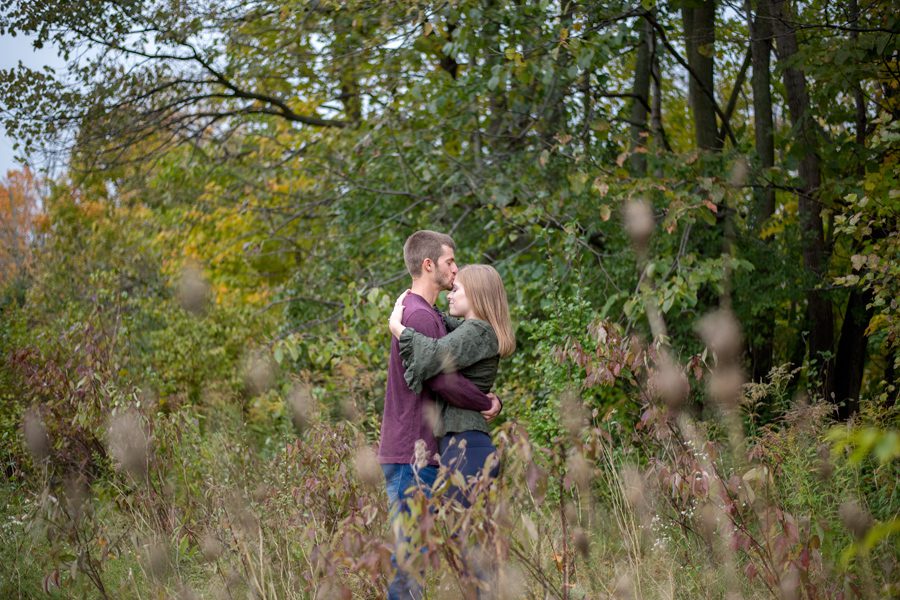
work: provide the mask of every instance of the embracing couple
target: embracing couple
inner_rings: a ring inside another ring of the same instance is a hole
[[[419,488],[428,494],[436,478],[439,464],[461,472],[466,478],[478,475],[494,448],[487,423],[500,412],[502,402],[490,391],[496,378],[499,359],[512,353],[515,347],[506,294],[500,276],[494,268],[487,265],[468,265],[459,270],[455,261],[455,244],[449,235],[422,229],[411,235],[404,245],[404,261],[412,279],[411,288],[398,299],[389,322],[392,335],[390,359],[378,458],[384,472],[392,521],[406,508],[406,500]],[[388,598],[421,598],[422,590],[412,575],[399,569],[388,590]],[[448,290],[449,314],[444,314],[434,306],[441,290]],[[453,488],[449,496],[468,507],[467,491]]]

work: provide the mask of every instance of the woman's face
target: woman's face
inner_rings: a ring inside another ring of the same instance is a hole
[[[448,293],[448,303],[450,315],[458,317],[467,317],[470,310],[469,302],[466,296],[464,287],[459,279],[455,280],[452,290]]]

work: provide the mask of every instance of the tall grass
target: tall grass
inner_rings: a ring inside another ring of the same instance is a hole
[[[500,478],[471,481],[473,504],[467,511],[447,498],[448,483],[463,483],[442,472],[431,499],[418,495],[404,524],[411,549],[405,566],[422,577],[435,597],[474,597],[476,587],[500,598],[656,598],[881,597],[892,590],[897,558],[887,539],[865,559],[841,568],[838,555],[855,539],[837,513],[850,495],[866,510],[867,495],[887,493],[841,457],[825,456],[833,471],[824,477],[820,447],[830,424],[820,405],[797,405],[775,426],[743,444],[745,456],[736,457],[727,433],[717,440],[706,435],[715,428],[686,414],[666,414],[638,435],[586,414],[550,447],[533,446],[523,428],[510,422],[495,432],[502,468]],[[392,542],[379,468],[361,430],[350,423],[316,419],[272,456],[259,453],[238,411],[221,399],[199,414],[189,409],[151,419],[136,411],[112,424],[130,444],[110,450],[110,472],[94,481],[54,481],[52,465],[36,460],[28,482],[6,479],[3,525],[3,597],[63,597],[154,598],[158,597],[265,598],[381,597],[391,573]],[[897,504],[890,498],[879,517],[887,520]],[[123,443],[110,434],[105,443]]]

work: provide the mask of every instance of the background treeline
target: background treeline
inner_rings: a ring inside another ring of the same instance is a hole
[[[873,598],[898,593],[898,510],[897,350],[900,343],[900,180],[900,20],[893,2],[742,2],[284,1],[178,1],[76,2],[11,2],[0,9],[0,33],[27,33],[60,49],[70,62],[65,71],[0,70],[1,115],[24,153],[66,166],[47,175],[11,171],[0,186],[0,455],[4,468],[0,560],[11,567],[0,583],[3,596],[146,595],[290,597],[379,596],[387,563],[386,503],[373,459],[384,390],[390,305],[407,283],[401,248],[408,233],[426,227],[452,233],[461,263],[490,262],[504,275],[516,322],[518,350],[502,367],[504,477],[469,515],[450,513],[419,531],[435,587],[455,598],[470,582],[454,566],[469,541],[498,560],[489,583],[508,597],[700,597]]]

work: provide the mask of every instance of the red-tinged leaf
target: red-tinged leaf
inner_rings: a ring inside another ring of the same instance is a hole
[[[735,515],[737,507],[733,501],[729,497],[723,498],[724,505],[724,509],[725,513],[731,516]]]
[[[698,355],[694,355],[690,361],[690,368],[696,380],[699,381],[703,378],[703,365],[702,361]]]
[[[541,471],[534,462],[531,462],[528,467],[526,473],[526,484],[530,492],[534,494],[537,489],[541,476]]]
[[[696,473],[691,484],[691,489],[694,494],[703,497],[708,496],[709,488],[709,481],[708,476],[705,472],[701,471]]]
[[[804,548],[801,552],[798,558],[799,564],[802,568],[802,570],[807,571],[809,570],[810,562],[810,554],[808,549]]]
[[[748,563],[745,569],[745,575],[751,583],[758,574],[758,571],[756,567],[753,563]]]
[[[60,588],[60,574],[58,569],[54,569],[54,571],[44,577],[42,586],[43,590],[46,594],[50,594],[52,587]]]
[[[662,484],[668,484],[671,477],[671,471],[664,465],[659,468],[658,475],[659,479]]]
[[[797,527],[794,523],[792,519],[785,519],[783,526],[785,533],[786,537],[790,543],[795,543],[799,542],[799,531]]]
[[[772,543],[772,547],[774,548],[774,555],[779,558],[783,558],[787,555],[790,545],[788,539],[783,535],[776,535]]]
[[[649,421],[651,416],[650,411],[652,409],[647,409],[642,413],[639,421],[635,425],[635,429],[639,431],[643,430],[649,425]]]
[[[718,448],[714,442],[710,440],[708,440],[705,445],[705,449],[709,457],[714,461],[718,458]]]
[[[708,200],[704,200],[704,204],[712,213],[717,214],[718,212],[718,208],[716,204],[707,199]]]

